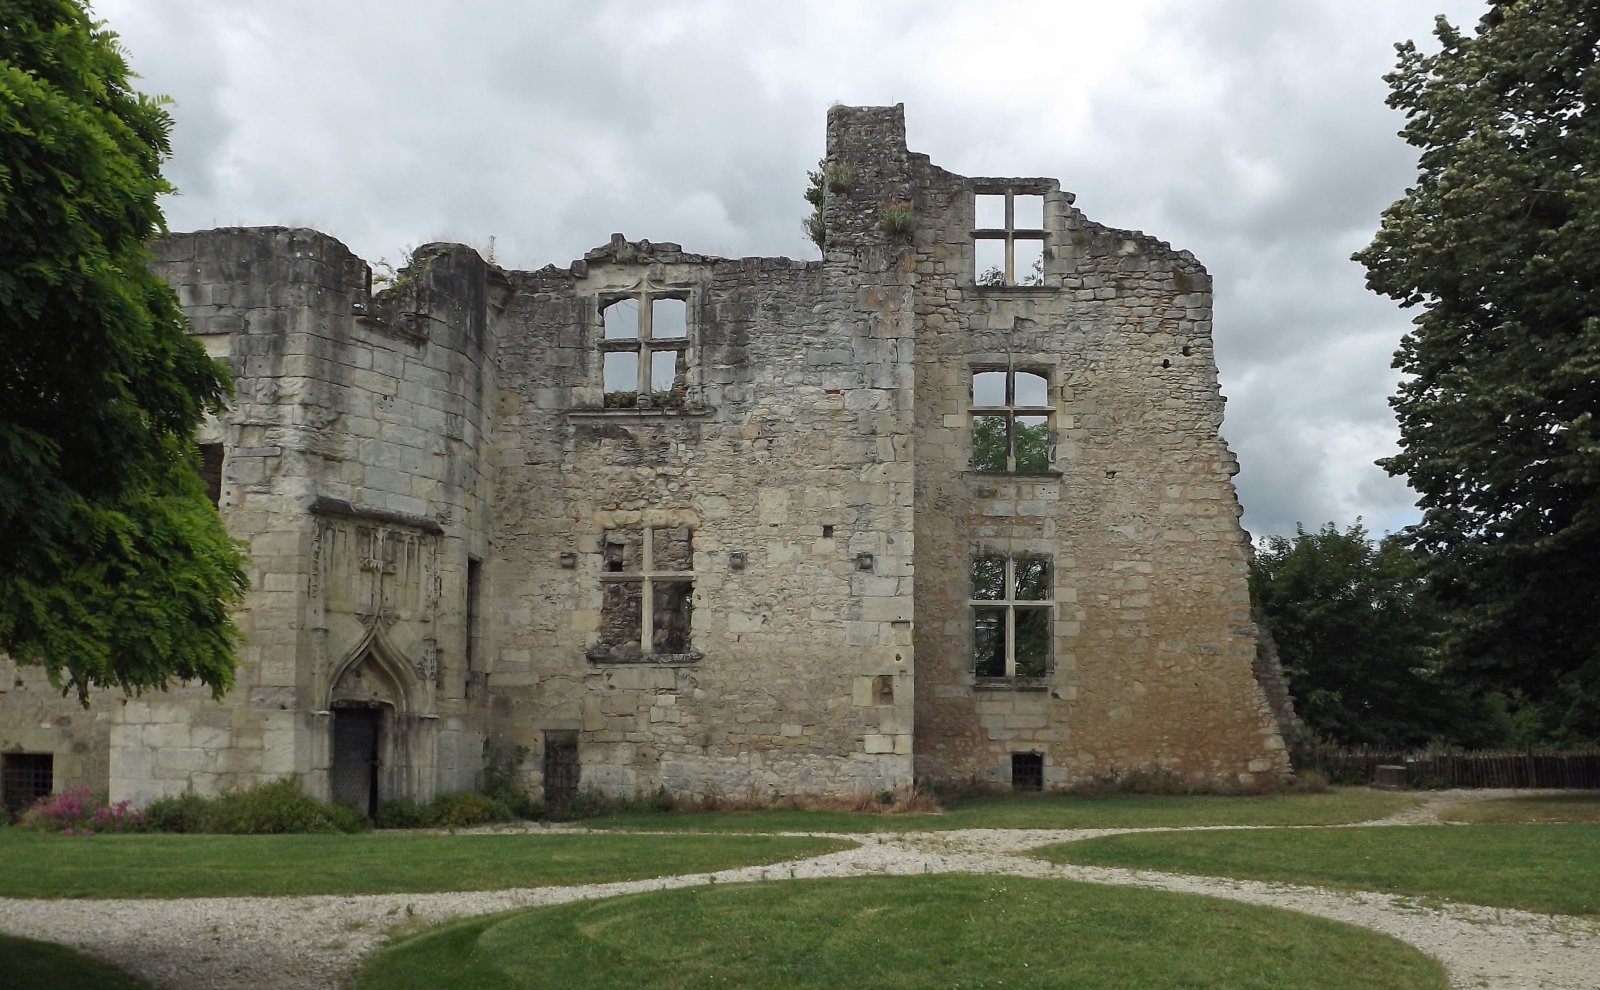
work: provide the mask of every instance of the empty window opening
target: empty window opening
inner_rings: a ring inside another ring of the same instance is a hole
[[[604,333],[605,340],[634,340],[639,337],[640,319],[640,301],[631,297],[616,301],[602,310]]]
[[[1017,791],[1042,791],[1044,776],[1044,757],[1042,753],[1012,753],[1012,788]]]
[[[466,598],[465,615],[466,631],[465,656],[466,668],[469,673],[477,671],[480,657],[481,646],[479,642],[479,619],[481,596],[481,561],[475,558],[468,558],[466,576]]]
[[[689,349],[687,299],[682,295],[665,295],[644,291],[636,295],[601,301],[602,339],[602,388],[606,407],[625,408],[637,406],[681,407],[686,393]],[[639,401],[648,396],[649,403]]]
[[[661,340],[680,339],[687,337],[687,303],[683,298],[657,297],[651,300],[652,320],[651,338]]]
[[[1042,240],[1019,240],[1013,244],[1013,265],[1015,284],[1021,286],[1037,287],[1044,284],[1043,254],[1044,244]]]
[[[977,285],[988,287],[1036,287],[1044,285],[1044,262],[1047,237],[1043,195],[1008,192],[979,194],[974,198],[974,277]]]
[[[1042,372],[993,370],[973,372],[971,394],[972,470],[991,473],[1035,473],[1049,471],[1052,459],[1051,408],[1048,377]]]
[[[1004,229],[1007,225],[1005,217],[1006,195],[1002,194],[979,194],[975,196],[975,226],[980,229]]]
[[[608,405],[612,404],[612,395],[626,395],[631,399],[636,399],[639,388],[639,373],[638,354],[633,352],[611,352],[605,354],[603,360],[603,387],[606,394]]]
[[[974,674],[979,677],[1038,677],[1047,674],[1050,656],[1052,601],[1051,559],[1037,555],[1004,556],[980,554],[973,558],[970,571],[971,583],[969,605],[972,613]]]
[[[1002,286],[1006,284],[1004,272],[1006,264],[1005,241],[981,239],[976,241],[974,246],[976,279],[978,284],[984,286]]]
[[[873,682],[873,696],[877,705],[894,705],[894,676],[889,674],[874,675]]]
[[[222,444],[199,444],[200,461],[199,468],[207,496],[214,506],[220,507],[222,494],[223,468],[224,453]]]
[[[693,581],[693,532],[687,527],[646,527],[608,530],[603,537],[601,619],[598,646],[600,658],[625,659],[646,655],[690,653]]]
[[[1018,230],[1043,231],[1045,226],[1044,217],[1044,197],[1039,195],[1013,194],[1012,198],[1013,202],[1013,228]]]
[[[40,799],[49,797],[53,792],[53,754],[43,753],[7,753],[0,756],[0,795],[6,812],[13,816],[19,814]]]
[[[833,538],[835,529],[834,525],[828,524],[822,525],[822,538]]]

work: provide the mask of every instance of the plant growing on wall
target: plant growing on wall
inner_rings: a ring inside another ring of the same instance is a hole
[[[886,236],[899,239],[909,238],[916,226],[916,218],[913,206],[910,202],[897,202],[884,205],[880,210],[880,228]]]
[[[824,246],[825,235],[824,214],[826,195],[825,178],[826,160],[819,160],[817,170],[808,170],[807,174],[808,184],[802,196],[811,207],[811,211],[803,222],[803,227],[809,240],[821,250]]]
[[[813,208],[802,223],[808,238],[821,250],[825,243],[825,229],[824,214],[827,193],[840,194],[849,192],[854,182],[854,168],[847,163],[828,163],[824,159],[818,161],[818,169],[807,171],[808,183],[804,198]]]

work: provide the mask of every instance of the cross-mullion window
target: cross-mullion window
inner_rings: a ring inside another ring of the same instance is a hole
[[[979,555],[972,559],[969,607],[972,613],[974,673],[980,677],[1044,676],[1049,669],[1052,605],[1050,558],[1036,555]]]
[[[663,654],[689,653],[690,618],[692,606],[693,572],[692,531],[686,527],[645,527],[606,531],[602,547],[602,598],[600,647],[614,657]]]
[[[1035,473],[1051,470],[1051,425],[1053,410],[1050,400],[1048,378],[1042,371],[976,370],[971,376],[970,414],[972,429],[972,467],[974,471],[994,473]]]
[[[640,397],[648,396],[656,405],[678,405],[686,389],[690,345],[687,320],[687,299],[682,295],[644,291],[624,297],[601,300],[602,334],[602,388],[607,406],[627,407],[639,404]]]
[[[974,257],[975,282],[981,286],[997,287],[1014,286],[1035,287],[1044,285],[1044,252],[1047,235],[1044,218],[1043,196],[1006,190],[998,193],[980,193],[975,196]]]

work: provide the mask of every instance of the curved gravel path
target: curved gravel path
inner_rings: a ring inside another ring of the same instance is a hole
[[[1039,845],[1135,830],[973,830],[850,836],[860,847],[794,863],[619,883],[461,893],[164,900],[0,900],[0,931],[66,944],[123,968],[167,990],[226,988],[317,990],[337,987],[351,967],[392,933],[454,917],[698,884],[873,874],[909,875],[936,872],[970,872],[1051,877],[1197,893],[1300,911],[1389,933],[1441,960],[1450,972],[1452,990],[1591,990],[1600,985],[1600,925],[1592,920],[1432,902],[1422,905],[1415,898],[1118,869],[1049,864],[1020,854]],[[1437,821],[1439,809],[1476,795],[1437,794],[1420,808],[1373,824],[1424,824]]]

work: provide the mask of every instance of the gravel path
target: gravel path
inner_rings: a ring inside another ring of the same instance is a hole
[[[209,990],[215,988],[318,990],[336,987],[354,964],[391,934],[449,918],[696,884],[873,874],[909,875],[936,872],[970,872],[1053,877],[1197,893],[1305,912],[1389,933],[1442,960],[1450,971],[1452,990],[1591,990],[1600,985],[1600,925],[1591,920],[1431,902],[1400,896],[1336,892],[1297,886],[1090,867],[1053,865],[1018,855],[1038,845],[1133,830],[968,830],[885,835],[852,835],[858,848],[793,863],[620,883],[465,893],[166,900],[0,900],[0,930],[69,945],[119,966],[167,990]],[[1374,824],[1428,824],[1451,803],[1484,795],[1448,793],[1433,796],[1422,808]]]

